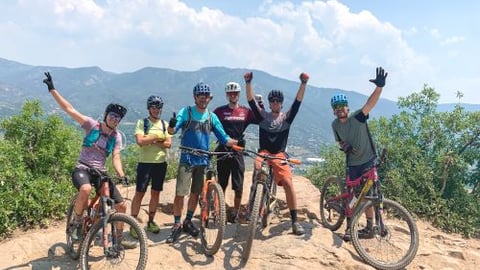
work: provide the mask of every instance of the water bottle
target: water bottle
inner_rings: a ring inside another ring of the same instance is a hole
[[[353,196],[349,204],[349,208],[353,208],[354,205],[357,200],[357,198],[354,193]]]

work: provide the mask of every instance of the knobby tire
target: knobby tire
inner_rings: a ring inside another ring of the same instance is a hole
[[[201,231],[201,241],[205,254],[210,256],[215,254],[219,249],[222,243],[225,228],[226,218],[226,211],[225,200],[223,191],[221,187],[218,183],[210,183],[208,187],[206,196],[207,198],[207,202],[205,206],[208,210],[208,215],[206,221],[202,218],[200,227]]]
[[[352,219],[351,230],[352,241],[355,249],[362,259],[370,265],[378,269],[387,270],[392,270],[403,269],[412,262],[416,255],[419,245],[419,236],[418,229],[414,220],[408,210],[398,203],[388,199],[383,199],[383,210],[382,219],[386,229],[382,232],[380,231],[379,220],[374,220],[374,236],[370,239],[366,239],[360,236],[358,231],[366,226],[365,217],[365,212],[368,208],[373,206],[376,212],[380,205],[378,201],[368,201],[357,211]]]
[[[78,194],[75,195],[71,197],[69,205],[67,212],[66,233],[67,252],[72,259],[77,260],[79,256],[80,252],[80,249],[81,241],[75,241],[72,237],[72,232],[73,234],[75,228],[73,226],[75,218],[74,207]]]
[[[259,183],[256,186],[255,195],[252,208],[251,208],[249,221],[248,224],[247,238],[244,246],[243,253],[243,259],[245,262],[248,261],[251,252],[253,241],[254,240],[257,228],[259,213],[260,206],[262,201],[264,185]]]
[[[338,230],[342,225],[345,219],[345,208],[343,199],[333,200],[329,200],[329,199],[340,195],[345,192],[345,184],[343,179],[334,176],[330,176],[325,182],[323,186],[321,191],[320,202],[320,215],[321,221],[323,226],[333,231]]]
[[[124,222],[123,233],[123,238],[127,237],[130,227],[133,227],[138,237],[138,244],[136,248],[132,249],[124,249],[119,242],[114,247],[111,240],[111,230],[109,237],[109,248],[117,252],[117,256],[105,256],[102,244],[102,236],[101,234],[103,225],[101,221],[93,225],[87,234],[83,242],[80,253],[80,269],[84,270],[91,269],[129,269],[144,270],[146,267],[148,254],[147,243],[147,238],[144,230],[134,218],[124,213],[112,213],[105,227],[109,230],[114,227],[116,222]]]

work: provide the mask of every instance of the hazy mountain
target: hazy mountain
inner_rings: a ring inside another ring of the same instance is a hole
[[[243,74],[248,70],[219,67],[208,67],[195,71],[179,71],[168,69],[147,67],[134,72],[122,73],[115,73],[104,71],[97,67],[69,68],[60,67],[30,66],[0,58],[0,116],[4,117],[18,112],[25,99],[39,99],[47,112],[58,112],[58,107],[42,82],[45,71],[49,71],[53,77],[56,88],[82,113],[100,118],[106,105],[111,102],[117,102],[126,106],[129,110],[123,125],[129,135],[134,132],[130,128],[136,120],[145,116],[146,112],[146,98],[153,94],[161,96],[164,100],[163,119],[169,119],[173,111],[177,111],[182,107],[193,104],[192,89],[197,82],[202,81],[210,85],[213,90],[214,98],[209,106],[212,110],[216,107],[225,103],[224,86],[228,81],[237,81],[244,87]],[[331,96],[340,90],[309,85],[306,92],[305,97],[290,134],[290,145],[298,146],[311,152],[316,152],[320,144],[333,142],[330,125],[333,115],[329,103]],[[253,83],[255,92],[265,95],[272,89],[282,89],[285,95],[285,107],[291,105],[298,89],[298,80],[288,80],[276,77],[260,70],[252,70],[254,77]],[[381,98],[379,102],[371,114],[371,118],[381,115],[389,116],[398,112],[395,102]],[[353,91],[347,91],[341,90],[349,96],[350,108],[360,108],[366,101],[368,97]],[[257,127],[250,127],[248,131],[251,138],[255,137]],[[246,104],[245,92],[241,92],[241,103]]]

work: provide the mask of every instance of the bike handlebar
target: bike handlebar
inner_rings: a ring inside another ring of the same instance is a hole
[[[289,158],[278,157],[265,154],[261,154],[255,151],[243,148],[243,147],[237,145],[233,145],[232,148],[233,150],[242,154],[245,155],[252,157],[252,155],[254,155],[260,157],[265,160],[280,160],[285,162],[297,165],[301,164],[301,162],[299,159]]]
[[[94,176],[96,176],[100,177],[101,181],[104,182],[110,181],[116,184],[116,183],[120,183],[124,186],[125,186],[129,185],[129,181],[127,177],[110,176],[106,171],[102,171],[97,168],[94,167],[89,164],[80,161],[80,163],[88,168],[89,173],[90,173]]]
[[[222,155],[226,155],[230,156],[234,154],[236,152],[228,151],[209,151],[201,149],[188,147],[186,146],[179,146],[179,150],[180,149],[184,152],[188,152],[188,153],[200,156],[207,156]]]

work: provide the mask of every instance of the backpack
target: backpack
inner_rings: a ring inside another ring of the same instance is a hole
[[[190,106],[188,106],[188,119],[185,124],[183,129],[184,133],[188,128],[190,125],[192,121],[193,115],[192,111],[192,107]],[[211,113],[210,111],[206,111],[208,112],[208,117],[206,123],[207,128],[209,133],[213,128],[212,122],[211,119]]]
[[[149,119],[148,118],[148,117],[143,119],[144,127],[144,135],[148,135],[149,130],[151,127],[151,123]],[[164,121],[160,119],[160,120],[162,124],[163,133],[167,132],[166,131],[165,123]]]
[[[101,124],[102,123],[98,122],[97,123],[84,138],[82,146],[88,147],[92,147],[98,140],[100,136]],[[117,131],[113,130],[108,139],[106,149],[107,153],[107,157],[108,156],[112,153],[115,146],[116,141]]]

